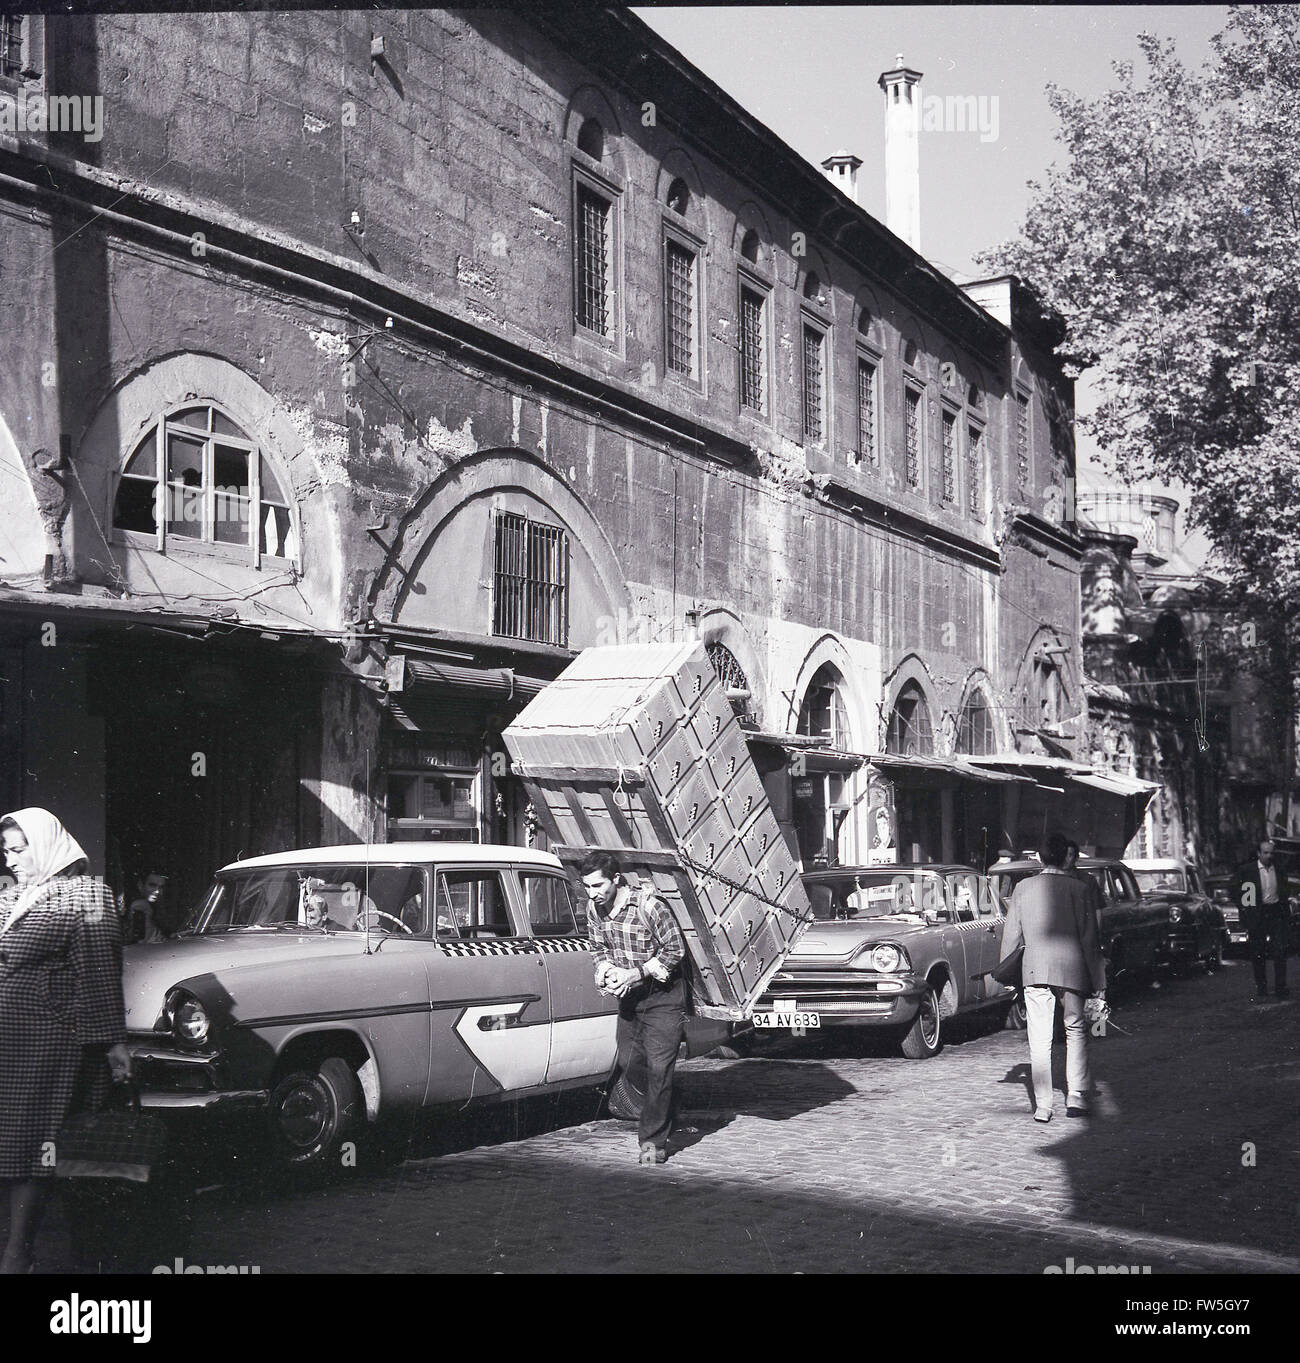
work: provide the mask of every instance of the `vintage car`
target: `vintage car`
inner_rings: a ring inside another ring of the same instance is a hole
[[[967,865],[892,865],[812,871],[803,876],[815,918],[754,1009],[755,1031],[853,1025],[896,1030],[904,1054],[916,1060],[936,1055],[943,1045],[943,1022],[954,1016],[983,1008],[1000,1009],[1013,1025],[1023,1025],[1023,1009],[1014,992],[988,976],[1000,958],[1004,908],[988,880]]]
[[[1078,871],[1088,875],[1100,889],[1103,905],[1099,921],[1100,938],[1110,981],[1124,975],[1154,975],[1160,968],[1188,957],[1171,954],[1171,938],[1179,949],[1185,942],[1183,909],[1160,894],[1144,894],[1128,864],[1118,859],[1085,857],[1078,861]],[[1001,897],[1009,899],[1016,883],[1043,870],[1038,860],[1022,859],[995,863],[989,873]],[[1199,938],[1198,957],[1213,967],[1221,959],[1222,925],[1217,940],[1211,931]]]
[[[251,1114],[262,1123],[275,1161],[287,1168],[337,1166],[345,1142],[362,1142],[382,1118],[434,1108],[489,1102],[603,1083],[612,1075],[617,1001],[596,991],[581,898],[553,855],[515,847],[411,841],[389,846],[347,846],[288,852],[236,862],[219,871],[205,901],[175,940],[126,948],[123,980],[129,1041],[146,1108],[174,1112]]]
[[[1153,858],[1149,859],[1131,859],[1127,862],[1143,895],[1163,899],[1169,906],[1170,921],[1161,956],[1162,964],[1173,966],[1200,963],[1210,970],[1219,967],[1228,942],[1225,914],[1207,893],[1199,869],[1192,863],[1180,858]]]

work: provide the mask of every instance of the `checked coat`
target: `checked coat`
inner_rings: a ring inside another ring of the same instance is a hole
[[[104,1053],[107,1047],[126,1040],[121,979],[121,927],[109,889],[90,876],[57,877],[43,885],[28,911],[0,936],[0,1179],[21,1179],[54,1175],[51,1148],[42,1143],[55,1141],[69,1112],[96,1107],[108,1090],[109,1073]],[[0,927],[7,921],[23,890],[16,888],[0,894]]]

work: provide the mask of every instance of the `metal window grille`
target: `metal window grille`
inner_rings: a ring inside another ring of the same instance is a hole
[[[667,284],[667,365],[670,370],[687,375],[695,374],[695,254],[675,242],[669,241],[666,248]]]
[[[741,400],[743,406],[761,412],[764,404],[764,300],[762,296],[749,290],[741,290]]]
[[[942,471],[943,485],[942,496],[945,501],[955,501],[955,440],[956,418],[954,414],[944,410],[942,417]]]
[[[968,426],[967,462],[968,509],[972,515],[983,515],[983,433],[978,427]]]
[[[1029,448],[1030,428],[1029,420],[1030,414],[1030,406],[1028,397],[1017,394],[1017,414],[1016,441],[1018,478],[1020,483],[1027,483],[1030,470],[1030,452]]]
[[[568,539],[564,529],[536,522],[515,513],[499,512],[496,519],[493,624],[493,634],[562,646],[567,645],[568,613]]]
[[[875,384],[876,366],[859,358],[858,365],[858,451],[861,458],[872,465],[878,462],[875,436]]]
[[[577,299],[579,324],[604,336],[609,336],[610,301],[609,297],[611,204],[605,199],[581,185],[577,191],[578,213],[578,276]]]
[[[824,376],[823,335],[814,328],[804,327],[803,363],[804,435],[807,443],[821,443],[823,436],[823,392]]]
[[[915,487],[919,485],[920,463],[920,394],[908,388],[905,393],[905,438],[906,460],[906,479],[909,486]]]
[[[11,77],[21,76],[22,71],[22,42],[23,16],[15,15],[2,15],[0,19],[0,75]]]

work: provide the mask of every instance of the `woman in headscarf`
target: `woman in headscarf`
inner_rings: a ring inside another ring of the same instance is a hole
[[[0,893],[0,1179],[10,1183],[10,1227],[0,1273],[30,1272],[34,1241],[50,1178],[55,1172],[57,1137],[70,1112],[102,1102],[109,1081],[130,1078],[121,983],[121,930],[112,895],[100,879],[88,876],[85,852],[54,815],[41,808],[27,808],[0,818],[0,841],[17,885]]]

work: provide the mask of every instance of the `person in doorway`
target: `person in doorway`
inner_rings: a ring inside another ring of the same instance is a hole
[[[1241,919],[1247,928],[1255,981],[1257,1001],[1267,997],[1267,960],[1271,955],[1274,966],[1274,995],[1281,1000],[1290,996],[1287,981],[1287,963],[1291,888],[1287,874],[1276,865],[1274,843],[1266,839],[1259,844],[1258,858],[1241,866],[1237,872],[1237,899],[1241,909]]]
[[[166,917],[165,893],[168,877],[157,872],[148,872],[137,880],[137,892],[127,910],[123,937],[125,944],[161,942],[169,935],[163,928]]]
[[[647,1087],[639,1125],[639,1163],[646,1166],[665,1163],[673,1113],[673,1081],[677,1055],[684,1033],[686,996],[683,936],[668,906],[646,882],[633,888],[621,872],[616,856],[602,849],[588,855],[579,868],[588,898],[588,939],[595,962],[597,988],[618,997],[617,1052],[620,1073],[644,1063]]]
[[[1091,1086],[1088,1055],[1088,1026],[1083,1005],[1089,996],[1105,999],[1105,971],[1092,904],[1081,881],[1065,870],[1068,849],[1065,837],[1054,832],[1040,850],[1043,871],[1020,882],[1013,893],[1002,940],[1003,961],[1023,946],[1022,969],[1036,1121],[1047,1122],[1052,1118],[1051,1058],[1056,1005],[1061,1004],[1066,1032],[1067,1117],[1086,1117]]]
[[[10,1223],[0,1273],[24,1273],[32,1270],[35,1237],[57,1157],[57,1138],[70,1112],[100,1105],[110,1081],[129,1080],[132,1064],[126,1043],[121,975],[121,934],[112,894],[100,878],[88,876],[85,852],[51,812],[29,807],[0,818],[0,842],[18,885],[0,894],[0,1176],[10,1187]]]

